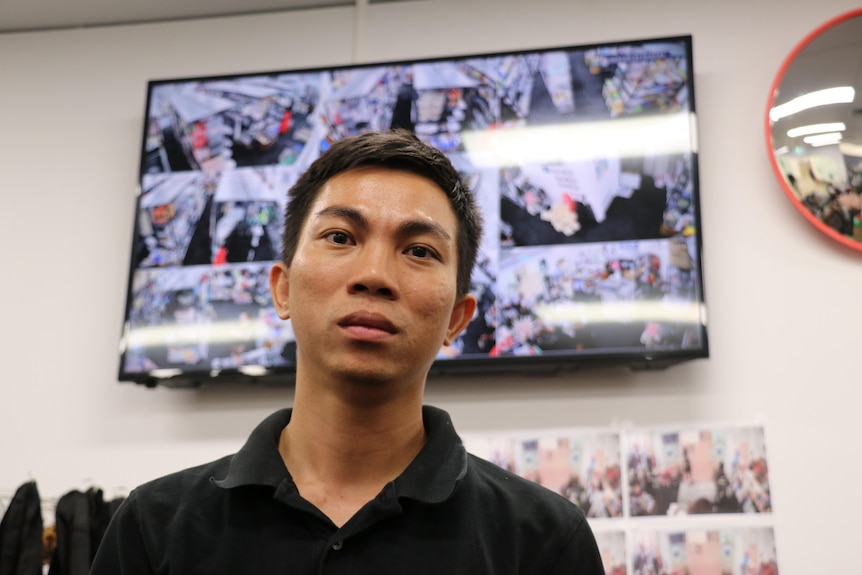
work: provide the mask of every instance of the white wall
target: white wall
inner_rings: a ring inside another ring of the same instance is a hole
[[[147,389],[116,383],[117,351],[132,230],[134,191],[147,79],[329,65],[692,33],[701,151],[701,186],[711,358],[648,374],[618,370],[586,371],[565,376],[430,382],[427,401],[449,409],[462,432],[535,427],[601,426],[622,420],[635,424],[765,422],[779,561],[783,575],[859,572],[857,517],[862,516],[862,499],[855,495],[855,479],[862,476],[860,392],[862,337],[862,256],[826,238],[796,213],[775,180],[765,151],[764,117],[769,88],[787,53],[816,26],[856,6],[854,0],[823,0],[792,7],[775,0],[726,0],[708,4],[679,0],[433,0],[369,6],[362,18],[347,8],[151,25],[0,35],[0,270],[0,366],[0,493],[9,493],[32,476],[46,498],[96,482],[111,496],[152,477],[234,451],[261,417],[291,401],[290,389],[213,388],[198,390]]]

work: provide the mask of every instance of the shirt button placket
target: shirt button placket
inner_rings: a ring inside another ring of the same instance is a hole
[[[323,547],[324,552],[321,561],[318,575],[342,575],[346,573],[353,573],[354,569],[350,565],[352,561],[349,551],[344,550],[344,538],[331,538],[325,543],[326,547]]]

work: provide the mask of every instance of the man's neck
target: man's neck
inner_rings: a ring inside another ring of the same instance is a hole
[[[279,448],[283,458],[302,496],[318,507],[337,525],[342,525],[361,507],[376,496],[386,484],[400,475],[422,448],[425,438],[421,407],[422,395],[412,394],[382,402],[352,402],[344,399],[344,394],[333,393],[327,389],[305,387],[298,382],[292,418],[282,433]]]

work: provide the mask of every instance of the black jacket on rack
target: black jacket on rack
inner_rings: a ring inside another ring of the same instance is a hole
[[[29,481],[18,488],[0,522],[0,575],[42,575],[43,529],[43,522],[40,497],[35,481]]]
[[[105,501],[101,489],[91,488],[84,492],[74,490],[62,496],[58,501],[55,512],[56,524],[57,546],[53,554],[48,575],[87,575],[94,556],[103,536],[115,505]]]

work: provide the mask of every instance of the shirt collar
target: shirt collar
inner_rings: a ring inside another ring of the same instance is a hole
[[[467,453],[453,426],[450,416],[444,411],[435,407],[423,406],[423,418],[426,434],[426,443],[406,469],[394,482],[397,496],[428,503],[437,503],[447,500],[467,472]],[[290,477],[278,448],[280,434],[291,418],[292,409],[287,408],[278,411],[268,417],[256,427],[245,444],[232,458],[227,475],[223,478],[213,478],[214,485],[224,488],[230,488],[246,485],[262,485],[277,488],[281,482]]]
[[[223,478],[213,478],[213,484],[223,488],[231,488],[246,485],[259,485],[277,487],[284,479],[289,478],[289,474],[285,466],[278,447],[281,432],[288,423],[292,414],[292,409],[282,409],[269,416],[255,428],[244,445],[232,458],[227,475]]]
[[[423,417],[426,434],[426,444],[406,469],[394,482],[397,496],[414,499],[426,503],[439,503],[449,498],[467,471],[467,453],[454,428],[449,414],[442,410],[431,406],[423,406]]]

